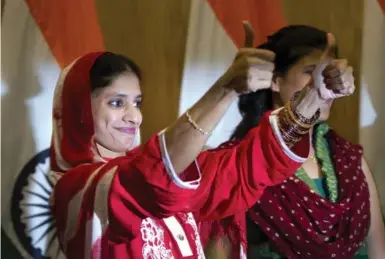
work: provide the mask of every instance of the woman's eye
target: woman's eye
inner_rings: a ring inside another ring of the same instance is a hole
[[[313,71],[315,70],[313,69],[306,69],[304,72],[305,74],[312,75]]]
[[[135,103],[135,107],[140,108],[141,108],[142,103],[141,99],[140,101],[136,101]]]
[[[304,73],[309,75],[313,75],[311,74],[313,73],[315,69],[315,65],[311,65],[313,66],[309,66],[304,69]]]
[[[124,104],[125,103],[121,100],[113,100],[109,102],[109,104],[111,107],[118,108],[122,107]]]

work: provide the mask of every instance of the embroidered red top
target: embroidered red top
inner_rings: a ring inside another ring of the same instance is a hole
[[[279,183],[293,174],[307,156],[309,149],[309,137],[304,138],[291,151],[277,138],[278,131],[274,125],[275,115],[266,114],[260,126],[252,130],[245,139],[239,142],[230,142],[220,148],[201,153],[193,164],[179,177],[174,171],[168,155],[162,132],[154,136],[146,143],[128,152],[124,156],[109,160],[103,159],[96,151],[90,100],[89,72],[95,60],[101,53],[91,53],[80,58],[62,72],[55,91],[52,145],[51,146],[51,174],[58,178],[53,195],[53,212],[56,222],[59,240],[62,249],[69,258],[157,258],[161,259],[180,258],[204,258],[196,221],[219,219],[244,211],[257,201],[266,187]]]

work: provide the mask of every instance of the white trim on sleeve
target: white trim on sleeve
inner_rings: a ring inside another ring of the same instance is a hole
[[[160,149],[162,154],[162,159],[168,173],[168,174],[176,185],[181,188],[188,189],[197,189],[199,186],[201,178],[201,173],[198,164],[196,160],[194,162],[197,169],[198,175],[198,179],[191,181],[184,181],[180,179],[173,166],[170,159],[167,149],[165,139],[165,133],[164,135],[165,129],[158,134],[159,140]]]
[[[277,114],[279,110],[280,109],[273,111],[271,115],[269,117],[269,121],[272,127],[274,134],[283,150],[286,155],[294,161],[299,163],[303,163],[308,159],[307,157],[305,158],[299,156],[292,151],[291,150],[286,144],[283,139],[281,134],[279,130],[278,123],[278,119]],[[310,138],[310,144],[311,142],[311,136]]]

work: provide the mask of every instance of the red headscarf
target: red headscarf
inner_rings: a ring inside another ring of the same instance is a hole
[[[90,71],[95,61],[103,52],[95,52],[82,56],[62,71],[55,89],[53,111],[53,132],[51,146],[51,153],[50,157],[51,163],[51,170],[55,172],[64,172],[80,164],[103,161],[97,151],[93,140],[94,134],[94,128],[91,109],[91,98]]]

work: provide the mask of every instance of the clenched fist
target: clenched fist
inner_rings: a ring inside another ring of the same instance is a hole
[[[229,68],[219,80],[222,87],[233,90],[239,94],[243,94],[271,87],[272,77],[273,77],[275,53],[267,50],[252,48],[254,36],[253,30],[248,22],[244,22],[243,25],[245,33],[245,38],[244,47],[239,49],[237,54],[233,62]]]
[[[335,43],[334,38],[328,33],[328,45],[323,55],[323,60],[316,68],[313,74],[313,78],[315,86],[318,89],[321,99],[326,100],[334,99],[350,95],[354,93],[355,89],[354,78],[353,73],[353,69],[348,63],[346,59],[334,59],[334,60],[330,58],[330,51]]]

